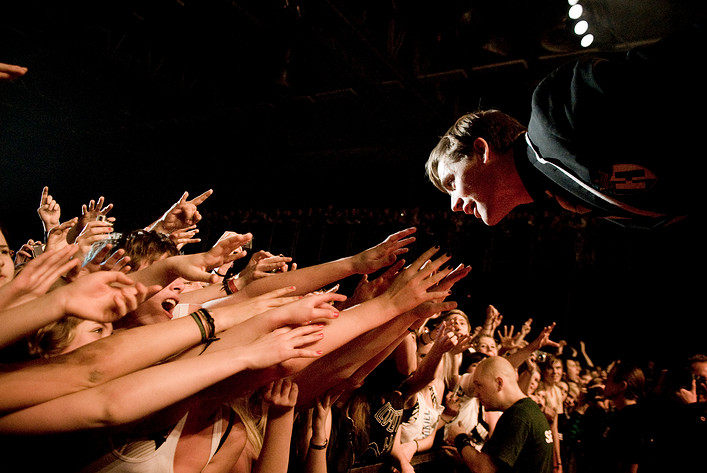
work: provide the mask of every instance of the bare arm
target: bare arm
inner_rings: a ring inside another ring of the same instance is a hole
[[[171,356],[193,347],[192,356],[198,355],[203,350],[201,330],[193,317],[184,317],[164,323],[137,327],[116,332],[109,337],[93,342],[67,354],[26,363],[0,374],[0,385],[4,386],[0,398],[0,411],[11,411],[44,402],[60,396],[96,386],[134,371],[151,366]],[[216,333],[225,334],[242,321],[299,298],[287,297],[290,291],[286,288],[254,298],[244,303],[212,310]],[[264,326],[259,336],[289,323],[296,323],[298,319],[281,317]],[[235,327],[234,332],[242,333],[241,327]],[[254,336],[246,341],[250,342],[258,337]],[[304,313],[299,320],[306,318]]]
[[[294,408],[296,404],[298,389],[296,384],[287,379],[282,379],[272,383],[265,389],[264,400],[269,404],[267,421],[263,441],[263,447],[255,464],[254,473],[287,473],[289,460],[290,443],[292,435],[294,420]]]
[[[394,263],[397,258],[408,251],[407,246],[415,240],[411,235],[415,232],[416,228],[409,228],[391,235],[381,243],[369,249],[355,255],[313,266],[300,268],[295,271],[290,271],[276,274],[270,277],[258,279],[245,286],[242,292],[249,296],[257,295],[271,290],[278,287],[289,286],[297,286],[299,295],[318,290],[330,284],[355,274],[369,274]]]
[[[319,338],[318,328],[310,326],[292,330],[281,329],[268,335],[249,345],[221,351],[199,357],[184,359],[147,368],[116,379],[96,387],[68,395],[0,417],[0,433],[31,434],[66,432],[124,424],[138,420],[184,399],[240,371],[261,369],[293,357],[318,355],[315,351],[303,348]]]

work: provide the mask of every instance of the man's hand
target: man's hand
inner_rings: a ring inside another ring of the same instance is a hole
[[[154,230],[166,234],[170,234],[196,225],[202,218],[201,214],[198,211],[197,207],[202,203],[214,192],[211,188],[194,199],[188,200],[189,193],[185,192],[179,200],[169,208],[160,219],[148,228],[148,230]]]

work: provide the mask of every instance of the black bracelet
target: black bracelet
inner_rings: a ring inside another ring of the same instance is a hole
[[[194,320],[197,324],[200,330],[201,336],[201,343],[205,343],[207,339],[206,331],[201,318],[198,312],[199,311],[195,311],[190,314],[190,315]]]
[[[319,445],[313,444],[311,440],[310,441],[309,446],[311,449],[318,450],[323,450],[327,448],[328,444],[328,439],[326,439],[323,445]]]
[[[192,316],[199,325],[202,335],[202,343],[205,345],[201,352],[202,353],[208,348],[211,343],[220,339],[215,336],[215,321],[207,309],[202,308],[191,314]],[[205,321],[206,327],[203,326]]]
[[[468,446],[472,446],[470,437],[465,433],[461,433],[455,437],[454,444],[456,448],[461,456],[463,448]]]

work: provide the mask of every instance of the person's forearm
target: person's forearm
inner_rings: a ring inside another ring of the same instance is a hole
[[[35,405],[55,398],[99,385],[119,377],[153,365],[176,353],[197,344],[201,341],[201,333],[195,321],[190,316],[161,324],[143,326],[117,332],[109,337],[98,340],[66,354],[51,358],[28,362],[17,369],[0,374],[0,385],[4,386],[0,399],[0,411],[11,411]]]
[[[258,458],[254,469],[254,473],[287,473],[289,460],[290,442],[292,435],[294,416],[294,409],[290,409],[285,413],[273,416],[272,417],[269,413],[263,440],[263,447]]]
[[[20,305],[4,310],[0,312],[0,348],[5,347],[19,340],[23,337],[35,331],[44,326],[61,318],[65,315],[65,306],[60,294],[57,290]]]
[[[444,353],[442,350],[436,349],[433,347],[428,355],[424,358],[422,360],[417,369],[406,381],[403,386],[403,394],[407,397],[414,395],[434,380],[436,370]]]
[[[465,446],[460,453],[461,456],[468,468],[475,473],[495,473],[499,470],[489,455],[485,453],[477,451],[476,449],[471,446]]]
[[[331,430],[331,412],[329,409],[325,419],[321,419],[317,414],[313,414],[312,423],[312,434],[309,440],[305,457],[304,468],[304,473],[327,473],[327,450],[329,437]]]
[[[357,273],[356,272],[352,257],[345,257],[340,259],[316,265],[276,274],[255,280],[245,286],[242,291],[249,297],[254,297],[282,287],[295,286],[296,290],[295,294],[301,295],[321,289],[328,285]]]
[[[299,387],[298,406],[308,406],[318,397],[341,382],[349,380],[354,383],[360,381],[386,358],[391,354],[407,334],[407,329],[414,321],[414,316],[405,314],[380,327],[354,339],[326,356],[316,360],[301,368],[293,377]]]
[[[511,364],[512,364],[514,368],[518,369],[524,362],[530,358],[534,351],[536,351],[536,347],[533,343],[520,348],[513,352],[509,353],[506,357]]]
[[[169,257],[158,261],[157,261],[144,268],[134,272],[128,273],[127,276],[135,282],[140,282],[147,286],[157,285],[165,287],[172,283],[179,275],[173,268],[173,257]]]
[[[203,288],[180,294],[180,302],[188,304],[204,304],[204,303],[226,297],[228,295],[225,291],[221,283],[213,283]]]
[[[121,425],[138,420],[182,400],[231,375],[248,368],[247,354],[242,351],[224,351],[200,357],[182,360],[150,367],[116,379],[94,388],[71,394],[13,413],[0,418],[0,433],[15,434],[32,434],[55,433]]]

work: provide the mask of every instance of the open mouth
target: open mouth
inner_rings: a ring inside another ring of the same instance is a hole
[[[168,298],[163,301],[161,305],[163,309],[166,312],[170,315],[170,318],[172,318],[174,309],[178,303],[177,299],[172,298]]]

